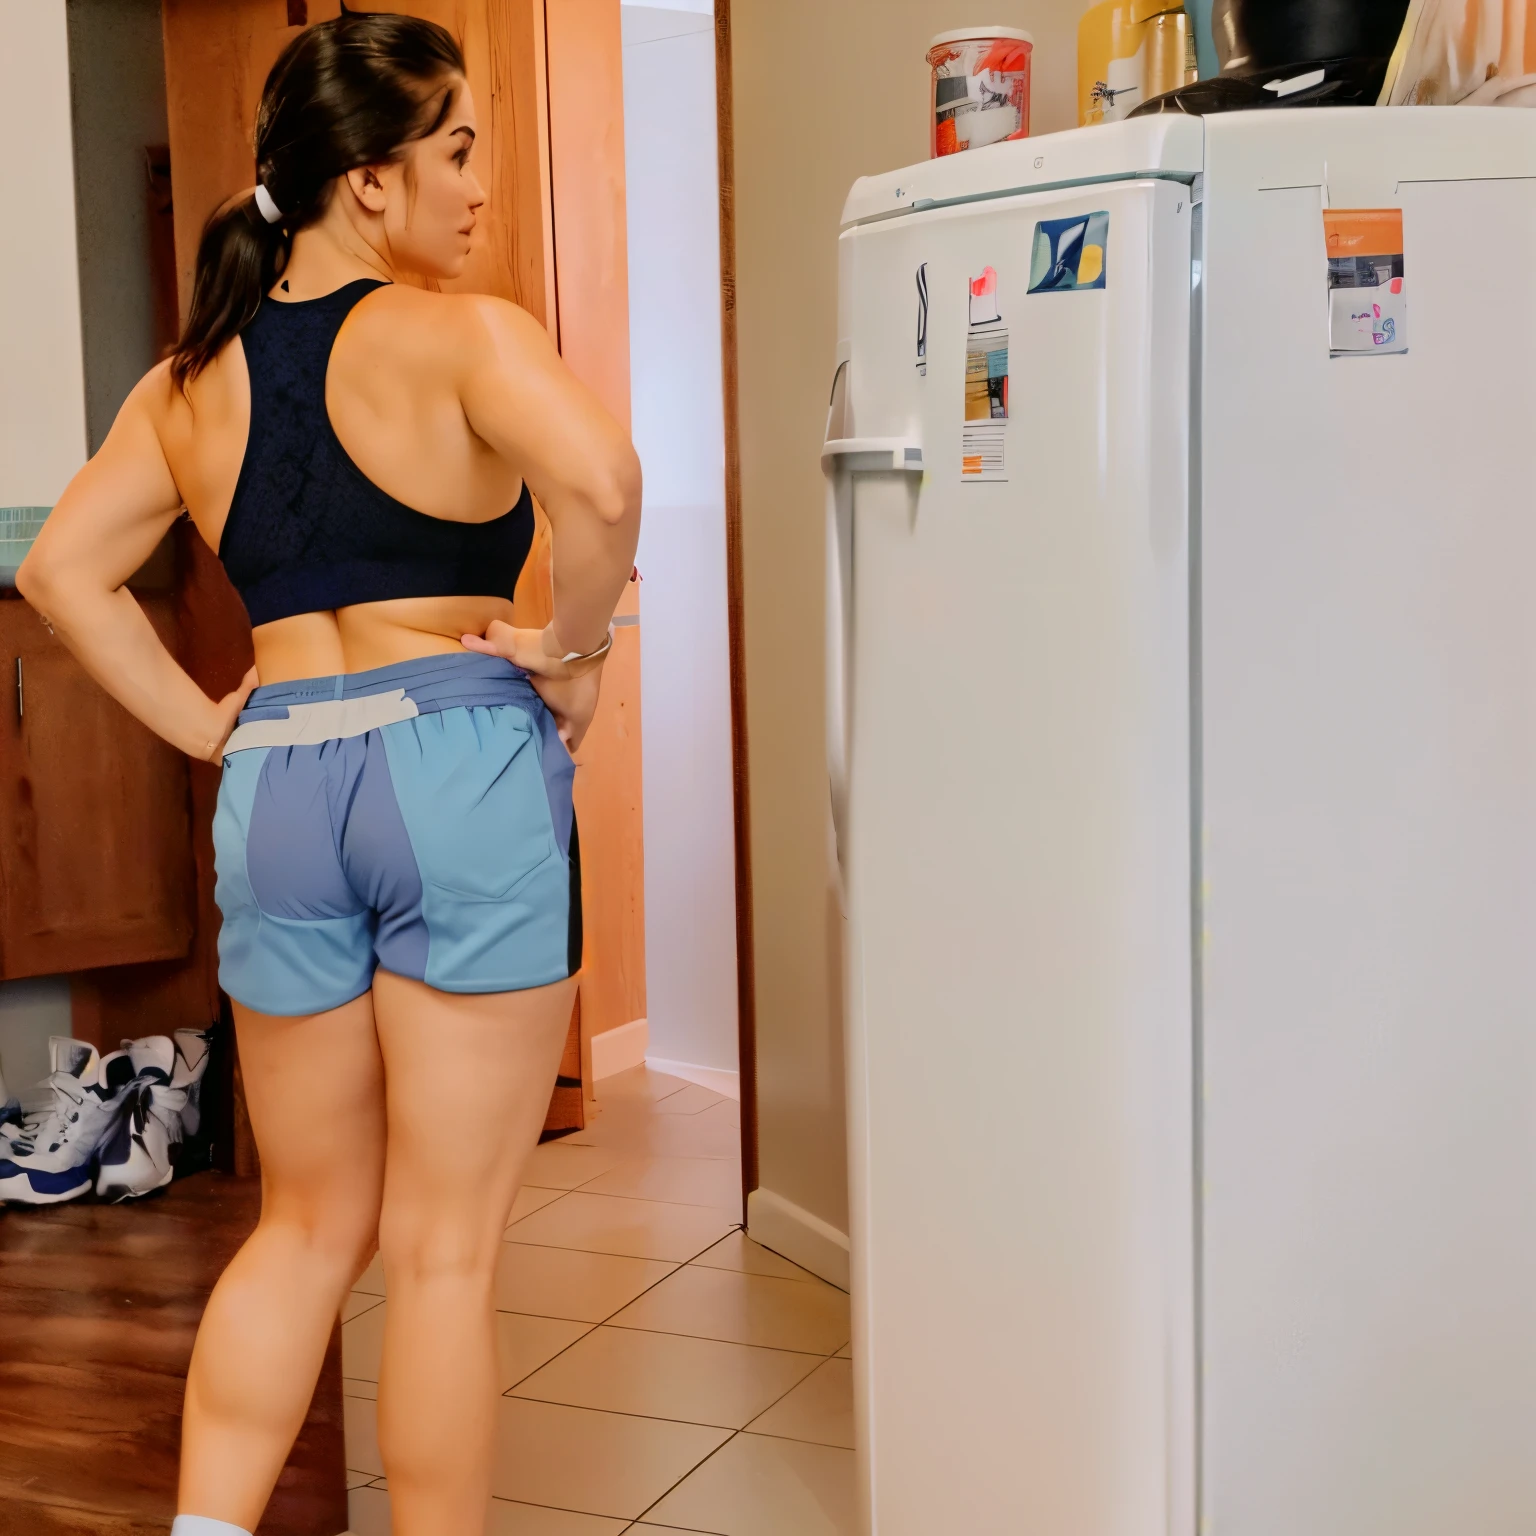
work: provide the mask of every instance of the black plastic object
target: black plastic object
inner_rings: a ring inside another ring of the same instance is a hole
[[[1200,116],[1221,112],[1259,108],[1276,105],[1273,94],[1265,91],[1256,83],[1234,79],[1216,77],[1198,81],[1149,99],[1135,107],[1128,115],[1133,117],[1173,113]]]
[[[1131,117],[1171,113],[1202,116],[1220,112],[1282,107],[1374,105],[1378,99],[1389,60],[1385,58],[1334,60],[1293,66],[1275,74],[1244,78],[1220,76],[1196,82],[1143,102],[1130,112]],[[1321,72],[1322,79],[1283,96],[1263,87],[1269,79],[1285,80]]]
[[[1408,0],[1215,0],[1212,16],[1213,38],[1223,77],[1270,79],[1304,72],[1330,62],[1389,60],[1401,32],[1408,9]]]

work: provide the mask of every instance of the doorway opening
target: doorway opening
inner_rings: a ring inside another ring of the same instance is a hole
[[[645,504],[638,563],[642,578],[648,1034],[644,1055],[651,1067],[740,1098],[737,898],[722,340],[715,15],[712,0],[675,0],[671,5],[629,4],[622,6],[632,428],[645,473]]]

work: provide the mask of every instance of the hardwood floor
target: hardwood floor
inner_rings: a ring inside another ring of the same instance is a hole
[[[208,1172],[177,1182],[161,1196],[119,1206],[75,1204],[38,1209],[0,1208],[0,1536],[166,1536],[173,1518],[183,1378],[206,1297],[224,1266],[257,1220],[260,1181]],[[338,1332],[332,1344],[309,1417],[273,1498],[258,1536],[335,1536],[347,1528]]]

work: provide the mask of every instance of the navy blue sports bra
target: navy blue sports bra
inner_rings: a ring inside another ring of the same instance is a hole
[[[250,381],[250,422],[247,446],[218,553],[255,626],[295,615],[375,601],[410,597],[485,596],[511,598],[532,541],[535,521],[527,485],[511,512],[476,525],[428,516],[394,499],[366,477],[343,448],[332,427],[325,404],[326,373],[334,340],[351,309],[382,282],[363,278],[317,299],[288,303],[264,301],[241,335]]]

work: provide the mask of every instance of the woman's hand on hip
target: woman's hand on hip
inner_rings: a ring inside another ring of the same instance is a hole
[[[257,670],[254,666],[248,670],[235,690],[227,694],[214,705],[217,733],[210,742],[209,748],[203,755],[206,759],[215,763],[221,762],[226,744],[238,723],[238,718],[245,705],[250,694],[259,682]]]
[[[596,657],[567,663],[564,651],[552,625],[540,630],[515,627],[500,620],[492,620],[483,637],[466,633],[460,637],[465,648],[478,653],[503,657],[536,678],[557,681],[572,680],[598,670],[601,658]]]
[[[553,679],[532,675],[530,682],[554,717],[561,740],[572,754],[578,750],[595,714],[599,696],[601,673],[600,667],[575,678]]]
[[[483,637],[466,633],[460,638],[467,649],[477,653],[500,656],[526,671],[534,688],[553,715],[562,740],[572,754],[578,749],[595,713],[599,696],[602,658],[574,663],[566,663],[552,625],[541,630],[520,628],[493,619]]]

